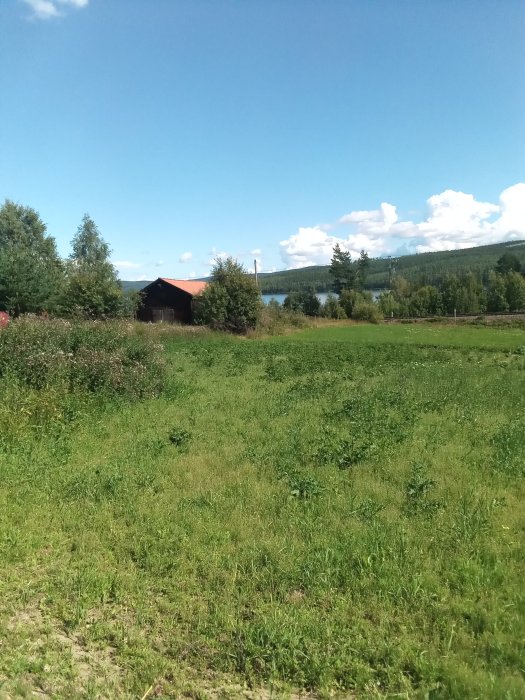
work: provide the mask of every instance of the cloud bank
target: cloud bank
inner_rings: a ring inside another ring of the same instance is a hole
[[[396,205],[384,202],[375,210],[353,211],[341,217],[334,225],[301,227],[296,234],[280,242],[280,251],[283,262],[290,268],[329,264],[336,242],[356,258],[362,249],[376,257],[401,251],[418,253],[457,249],[525,238],[525,183],[518,183],[502,191],[498,204],[477,201],[472,194],[449,190],[431,196],[427,201],[428,216],[423,221],[399,220]],[[333,233],[333,229],[347,229],[340,236]]]
[[[70,8],[80,9],[85,7],[89,4],[89,0],[21,0],[32,9],[31,17],[34,19],[39,19],[43,20],[50,19],[62,16],[64,14],[63,10]]]

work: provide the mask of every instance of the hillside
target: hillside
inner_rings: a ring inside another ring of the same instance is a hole
[[[372,258],[367,283],[368,288],[385,288],[389,287],[390,266],[392,265],[396,273],[420,284],[438,284],[448,274],[462,274],[470,270],[483,276],[494,267],[497,260],[505,252],[512,251],[525,266],[525,241],[514,241],[458,250],[408,255],[394,259],[384,258]],[[330,291],[332,281],[328,272],[329,266],[312,266],[304,268],[259,274],[259,280],[262,293],[284,293],[313,286],[317,292]],[[147,285],[149,281],[122,281],[125,290],[138,290]]]

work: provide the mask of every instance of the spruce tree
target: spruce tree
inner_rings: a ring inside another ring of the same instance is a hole
[[[338,243],[334,247],[329,272],[333,279],[333,291],[339,296],[344,289],[353,289],[355,285],[356,277],[355,269],[349,252],[342,249]]]

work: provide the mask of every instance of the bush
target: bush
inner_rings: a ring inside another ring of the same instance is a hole
[[[343,319],[348,318],[344,310],[340,304],[336,296],[329,294],[321,310],[321,315],[326,318],[335,319]]]
[[[364,302],[371,304],[373,303],[372,294],[369,292],[360,291],[349,289],[344,289],[341,293],[339,302],[348,318],[353,317],[353,311],[356,304]]]
[[[307,327],[309,324],[307,317],[301,312],[287,310],[273,299],[262,310],[257,326],[257,333],[261,335],[280,335],[295,329]]]
[[[321,309],[321,303],[313,290],[306,290],[302,291],[291,292],[285,299],[283,303],[284,308],[289,311],[293,311],[302,313],[308,316],[319,316]]]
[[[352,314],[352,319],[366,321],[373,323],[378,323],[383,317],[379,308],[373,302],[359,301],[354,306]]]
[[[156,395],[161,389],[164,373],[159,346],[148,339],[135,334],[131,325],[123,322],[72,322],[31,317],[22,317],[13,321],[0,335],[0,379],[39,391],[52,388],[59,390],[64,395],[70,393],[88,393],[109,396],[122,396],[132,398],[139,398]]]
[[[211,274],[212,280],[201,295],[195,299],[195,319],[197,323],[209,326],[218,330],[224,330],[236,333],[245,333],[250,329],[254,329],[261,314],[262,302],[259,291],[253,279],[249,276],[241,264],[230,257],[225,260],[217,260]]]

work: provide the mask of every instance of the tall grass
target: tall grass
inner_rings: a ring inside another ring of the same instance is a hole
[[[168,359],[169,392],[137,402],[109,403],[59,433],[29,433],[26,441],[0,453],[0,566],[3,573],[0,621],[0,692],[23,696],[39,689],[55,698],[136,698],[148,692],[159,697],[245,697],[244,688],[268,686],[277,698],[298,687],[324,697],[522,698],[523,579],[521,455],[525,452],[525,397],[521,357],[514,353],[382,342],[380,336],[349,342],[232,339],[207,333],[161,332]],[[498,331],[484,330],[483,345]]]
[[[3,399],[0,409],[0,432],[4,437],[17,433],[27,424],[41,425],[69,419],[94,398],[99,403],[116,399],[134,400],[159,395],[165,376],[165,364],[162,354],[162,346],[150,338],[140,336],[134,332],[133,326],[124,322],[76,322],[28,317],[22,317],[11,322],[9,326],[0,332],[0,387]]]

